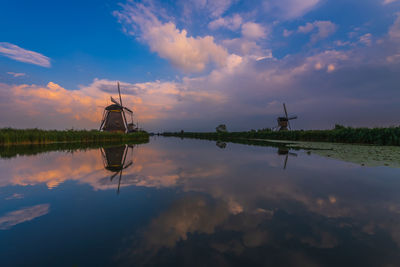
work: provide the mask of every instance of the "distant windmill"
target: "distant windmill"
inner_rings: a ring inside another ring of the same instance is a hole
[[[285,117],[279,117],[277,118],[278,126],[276,128],[280,131],[288,131],[286,130],[291,129],[289,121],[292,120],[299,118],[297,116],[293,116],[289,117],[287,111],[285,103],[283,103],[284,111],[285,113]]]
[[[120,91],[120,86],[119,81],[117,84],[118,88],[119,98],[119,102],[110,96],[112,104],[106,107],[103,112],[103,116],[100,127],[100,130],[111,132],[132,132],[136,130],[135,126],[133,122],[133,111],[122,105],[122,99]],[[126,117],[126,112],[130,114],[132,122],[128,123]]]

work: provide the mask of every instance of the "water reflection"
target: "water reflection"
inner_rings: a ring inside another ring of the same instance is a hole
[[[41,205],[37,205],[29,207],[25,207],[8,213],[0,217],[0,230],[6,230],[18,224],[25,222],[30,221],[38,217],[45,215],[49,212],[49,204],[39,204]]]
[[[119,194],[123,170],[129,168],[133,163],[131,158],[127,160],[127,156],[129,149],[133,154],[134,145],[122,145],[124,146],[107,147],[101,148],[102,157],[103,159],[104,168],[113,173],[110,178],[111,182],[119,174],[117,194]]]
[[[108,239],[104,253],[92,252],[106,265],[138,265],[203,266],[213,265],[240,266],[244,265],[287,266],[398,266],[400,262],[400,190],[399,170],[385,167],[371,168],[308,154],[301,150],[296,152],[284,147],[263,147],[229,144],[229,148],[222,153],[213,142],[204,141],[156,138],[150,144],[135,146],[122,145],[73,152],[51,152],[30,157],[18,157],[0,161],[0,195],[4,203],[0,213],[0,225],[4,232],[15,229],[14,235],[3,236],[4,244],[19,235],[18,225],[29,226],[35,217],[33,212],[24,209],[42,203],[50,203],[52,211],[40,219],[51,220],[54,209],[61,216],[63,224],[69,225],[85,216],[88,225],[80,225],[68,234],[78,242],[84,242],[82,232],[89,233],[94,242]],[[48,231],[56,236],[62,232],[55,223],[48,223],[46,228],[33,228],[49,239]],[[32,262],[45,262],[46,256],[39,254],[32,256]],[[64,201],[56,200],[64,190],[70,190]],[[28,251],[30,247],[19,242],[15,247]],[[122,188],[120,196],[104,194]],[[85,255],[91,255],[92,247],[82,247]],[[23,213],[25,219],[12,219],[12,215]],[[100,222],[107,221],[109,216],[112,223],[99,227]],[[34,190],[41,192],[34,198],[29,192]],[[72,245],[65,244],[64,250],[72,250]],[[25,201],[23,205],[18,206],[16,201]],[[70,202],[81,203],[75,207]],[[43,206],[39,213],[45,214]]]
[[[225,142],[217,141],[216,144],[216,146],[222,149],[226,148],[227,144]]]
[[[297,154],[292,152],[289,152],[290,149],[286,147],[280,147],[279,146],[277,154],[281,156],[281,155],[285,156],[284,164],[283,169],[286,169],[288,161],[289,154],[291,156],[297,157]]]

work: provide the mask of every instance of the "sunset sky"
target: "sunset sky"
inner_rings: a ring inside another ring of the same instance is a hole
[[[286,103],[289,113],[298,115],[299,119],[293,122],[294,129],[332,128],[336,123],[352,126],[387,126],[400,125],[400,0],[273,0],[247,1],[241,0],[113,1],[109,0],[89,1],[2,1],[0,11],[0,127],[60,129],[81,128],[91,129],[99,126],[103,108],[110,103],[109,95],[117,96],[116,82],[120,80],[124,104],[133,109],[141,127],[150,131],[192,130],[213,131],[218,124],[226,123],[228,130],[248,130],[276,126],[276,117],[283,114],[282,103]]]

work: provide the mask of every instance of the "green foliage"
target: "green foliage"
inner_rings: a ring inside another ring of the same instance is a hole
[[[41,144],[69,142],[82,143],[96,143],[115,141],[142,140],[148,140],[149,136],[147,132],[137,132],[125,134],[119,133],[102,132],[95,130],[66,130],[62,131],[54,130],[26,129],[20,129],[4,128],[0,130],[0,145],[29,144]]]
[[[191,138],[206,139],[213,140],[230,141],[240,139],[263,139],[280,140],[303,141],[326,142],[349,143],[384,145],[400,146],[400,127],[382,128],[357,128],[345,127],[337,124],[333,130],[316,130],[280,131],[272,131],[269,129],[257,130],[259,131],[239,132],[221,133],[205,132],[201,133],[187,132],[183,134],[177,133],[164,133],[163,136],[175,136]]]

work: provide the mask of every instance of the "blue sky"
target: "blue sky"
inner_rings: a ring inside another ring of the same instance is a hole
[[[213,130],[218,123],[226,123],[230,130],[255,129],[274,126],[276,117],[282,113],[282,102],[287,103],[290,112],[298,115],[299,119],[293,123],[296,128],[330,128],[336,123],[357,126],[379,126],[398,125],[399,102],[400,24],[400,0],[275,0],[251,1],[225,0],[149,1],[8,1],[1,4],[0,15],[0,114],[0,126],[55,128],[96,128],[103,108],[115,90],[116,81],[122,81],[125,103],[135,110],[137,119],[147,130]]]

